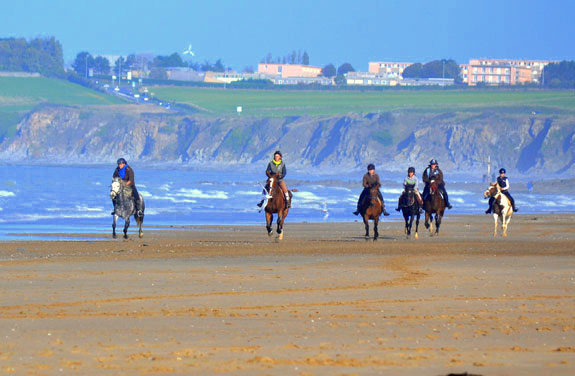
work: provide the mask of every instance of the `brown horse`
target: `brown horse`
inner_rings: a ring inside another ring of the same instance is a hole
[[[498,183],[491,183],[489,188],[484,192],[484,198],[488,198],[492,197],[496,199],[493,204],[494,231],[493,236],[497,237],[497,228],[498,218],[502,225],[502,236],[505,237],[507,236],[507,228],[510,221],[513,215],[513,209],[509,200],[501,191],[500,187]]]
[[[273,214],[278,213],[277,226],[278,240],[283,240],[283,224],[289,212],[289,208],[286,207],[284,195],[279,184],[277,184],[276,179],[272,177],[267,180],[268,193],[271,195],[265,207],[266,219],[266,225],[268,236],[272,236],[272,228]],[[289,190],[290,201],[293,193]]]
[[[425,210],[425,228],[430,230],[430,235],[433,236],[434,234],[433,225],[434,215],[435,213],[435,222],[436,224],[435,235],[439,235],[439,230],[444,212],[446,207],[445,202],[443,198],[438,189],[437,183],[434,181],[430,183],[428,197],[424,199],[423,209]]]
[[[369,207],[365,208],[362,214],[363,220],[365,227],[365,237],[369,239],[369,220],[374,220],[374,241],[379,237],[378,228],[379,217],[380,217],[383,211],[383,207],[382,203],[379,198],[379,184],[370,188],[370,203]]]

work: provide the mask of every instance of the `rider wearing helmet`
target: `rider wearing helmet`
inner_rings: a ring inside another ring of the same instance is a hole
[[[357,206],[357,210],[352,214],[356,215],[360,214],[363,208],[367,206],[367,200],[369,196],[371,187],[380,187],[381,185],[379,176],[375,172],[375,168],[374,164],[369,164],[367,167],[368,172],[363,176],[362,184],[364,188],[358,200]],[[383,197],[380,191],[378,190],[378,196],[382,204],[382,208],[384,216],[389,216],[389,213],[386,211]]]
[[[395,211],[400,211],[401,209],[404,194],[408,191],[407,190],[413,189],[415,193],[417,199],[420,205],[422,205],[422,201],[421,196],[418,190],[418,180],[415,174],[415,168],[409,166],[408,171],[403,183],[404,189],[400,196],[398,200],[398,205]]]
[[[124,158],[119,158],[117,161],[117,167],[113,174],[113,178],[120,177],[124,181],[126,185],[131,187],[134,200],[138,216],[142,215],[141,205],[140,201],[139,194],[135,185],[134,174],[133,169],[129,166]],[[114,212],[111,213],[114,214]]]
[[[283,158],[282,154],[279,150],[275,152],[273,158],[269,163],[266,170],[266,175],[270,178],[275,178],[285,196],[285,202],[286,208],[291,208],[291,201],[288,188],[284,180],[287,170],[282,158]],[[264,201],[262,200],[257,206],[262,206]]]
[[[425,200],[429,197],[430,183],[434,180],[437,184],[438,188],[441,192],[445,201],[445,203],[448,209],[453,208],[449,201],[448,195],[445,189],[445,184],[443,179],[443,175],[442,171],[438,168],[438,162],[433,158],[429,163],[428,167],[424,171],[422,179],[425,184],[423,195],[423,199]]]
[[[506,175],[506,171],[503,167],[499,171],[500,176],[496,179],[501,191],[509,200],[512,206],[513,212],[517,212],[518,210],[515,205],[515,201],[509,192],[510,184],[508,178],[504,175]],[[490,197],[489,202],[489,209],[484,213],[488,214],[492,212],[495,199],[494,197]]]

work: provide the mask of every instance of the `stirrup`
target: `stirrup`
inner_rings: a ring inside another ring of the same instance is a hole
[[[268,194],[267,196],[266,194],[266,199],[272,199],[273,197],[273,196]]]

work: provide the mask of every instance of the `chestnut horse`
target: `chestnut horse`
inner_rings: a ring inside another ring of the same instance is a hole
[[[439,230],[444,212],[446,207],[444,199],[438,189],[438,185],[434,180],[430,184],[428,197],[424,199],[423,209],[425,210],[425,225],[426,229],[429,229],[431,236],[439,234]],[[436,226],[435,233],[433,227],[434,213]]]
[[[267,204],[265,207],[266,225],[268,236],[272,236],[272,228],[273,214],[277,213],[278,216],[277,221],[277,231],[279,240],[283,240],[283,224],[289,212],[289,208],[286,207],[284,194],[279,184],[278,185],[274,177],[268,179],[266,189],[267,187],[268,197],[271,196],[268,200]],[[292,192],[288,190],[290,197],[290,201],[292,196]]]
[[[484,192],[484,198],[488,198],[492,197],[496,199],[493,204],[494,231],[493,236],[497,237],[497,228],[498,218],[501,223],[502,227],[502,236],[505,237],[507,236],[507,228],[510,221],[513,215],[513,210],[510,202],[508,198],[501,191],[500,187],[498,183],[491,183],[489,188]]]
[[[378,229],[378,225],[379,219],[383,211],[383,207],[382,203],[379,198],[379,185],[370,187],[370,205],[366,208],[362,214],[363,220],[365,227],[365,237],[369,239],[369,220],[374,220],[374,241],[379,237]]]

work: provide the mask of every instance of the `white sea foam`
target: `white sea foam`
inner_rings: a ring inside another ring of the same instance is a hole
[[[104,210],[104,208],[100,207],[89,207],[81,205],[76,205],[75,208],[79,211],[98,212],[103,212]]]
[[[0,190],[0,197],[14,197],[15,195],[15,193],[10,191],[8,191]]]
[[[403,189],[397,188],[382,188],[381,191],[382,193],[389,194],[396,194],[398,195],[402,193],[403,191]]]
[[[174,196],[183,197],[199,198],[204,199],[227,199],[229,198],[227,193],[223,191],[211,191],[205,192],[201,190],[197,189],[190,189],[182,188],[172,195]]]
[[[238,196],[260,196],[261,194],[261,189],[258,191],[239,191],[235,192],[235,195]]]
[[[64,219],[68,218],[79,219],[86,219],[105,218],[108,216],[103,213],[97,214],[90,214],[68,213],[63,213],[61,214],[18,214],[14,216],[13,220],[18,221],[35,221],[47,219]]]

